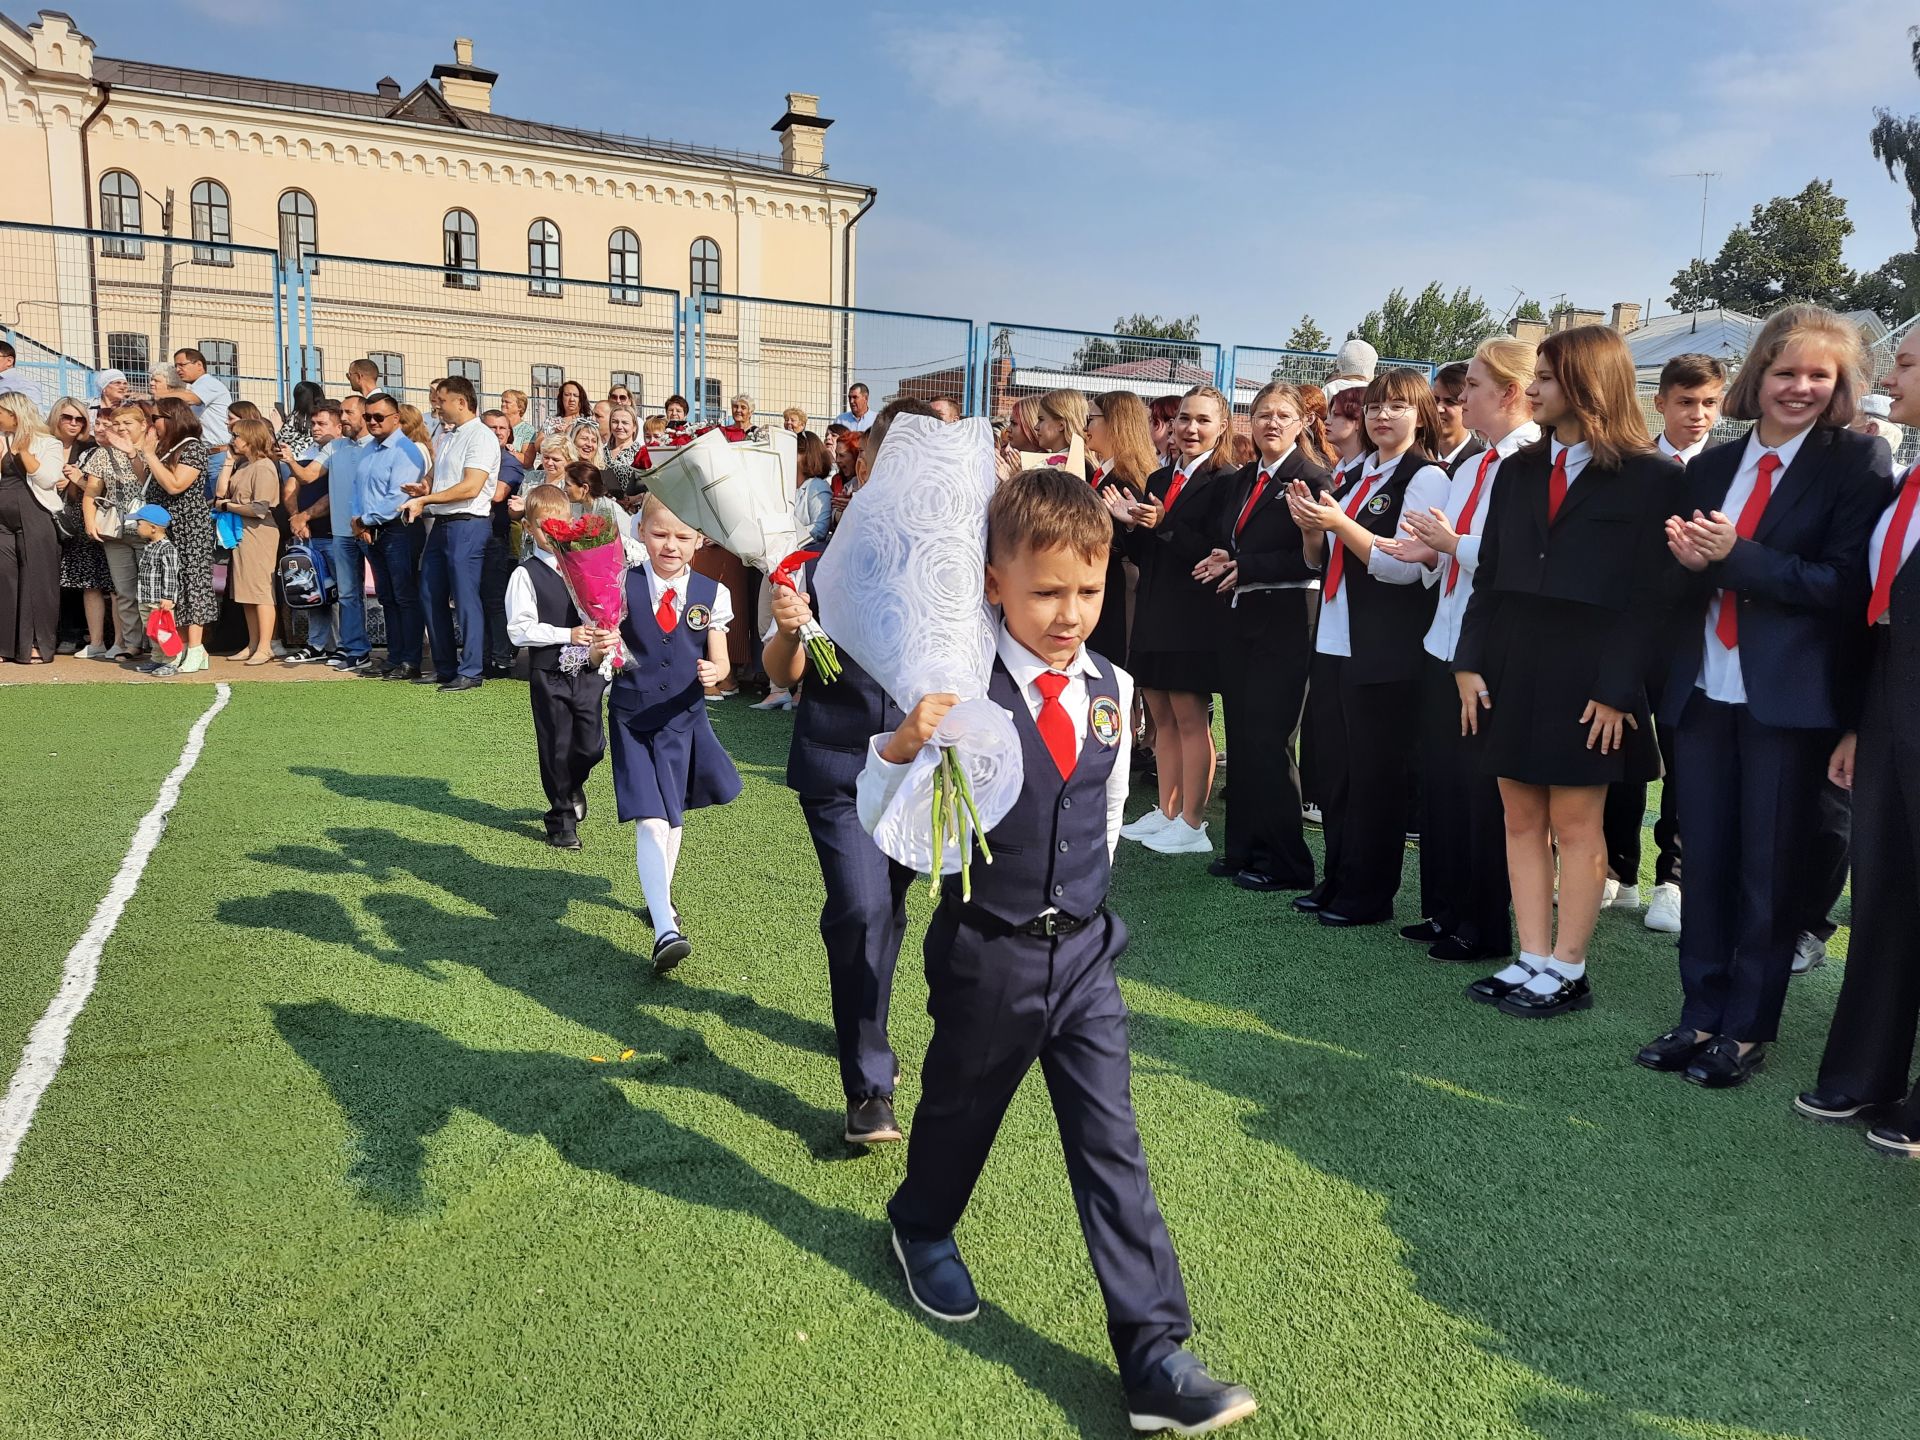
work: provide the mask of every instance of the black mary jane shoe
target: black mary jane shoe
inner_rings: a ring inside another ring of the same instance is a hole
[[[1413,943],[1432,946],[1448,938],[1449,931],[1436,920],[1429,918],[1401,928],[1399,932],[1401,938]]]
[[[668,930],[658,936],[652,951],[652,967],[655,974],[664,974],[679,966],[692,952],[692,944],[676,930]]]
[[[1463,992],[1469,1000],[1482,1004],[1497,1005],[1509,995],[1516,991],[1539,972],[1522,958],[1512,963],[1528,973],[1522,980],[1510,982],[1499,979],[1498,974],[1487,976],[1468,985]]]
[[[1766,1047],[1756,1043],[1743,1055],[1736,1040],[1725,1035],[1714,1037],[1684,1071],[1684,1079],[1706,1088],[1732,1088],[1743,1084],[1765,1063]]]
[[[1590,984],[1585,977],[1573,980],[1554,974],[1558,984],[1556,989],[1544,995],[1519,986],[1499,1001],[1498,1007],[1502,1013],[1518,1018],[1531,1019],[1546,1019],[1591,1008],[1593,1000]]]
[[[1635,1063],[1649,1069],[1666,1072],[1685,1071],[1708,1045],[1712,1037],[1701,1038],[1692,1027],[1681,1026],[1661,1035],[1641,1048],[1635,1056]]]
[[[1474,963],[1507,958],[1506,956],[1477,945],[1457,935],[1449,935],[1439,941],[1427,950],[1428,958],[1443,963]]]

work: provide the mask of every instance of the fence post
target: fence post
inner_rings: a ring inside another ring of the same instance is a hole
[[[277,386],[278,390],[278,402],[284,414],[291,404],[287,354],[284,271],[280,259],[276,256],[272,265],[270,282],[273,294]]]
[[[303,340],[301,354],[301,375],[303,379],[315,378],[308,373],[313,342],[312,278],[307,266],[307,257],[303,254],[295,256],[301,280],[303,311]]]

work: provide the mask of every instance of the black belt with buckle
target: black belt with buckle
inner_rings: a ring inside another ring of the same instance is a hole
[[[1041,938],[1055,938],[1073,934],[1093,923],[1104,911],[1104,906],[1089,917],[1077,917],[1058,911],[1051,911],[1023,924],[1013,924],[977,906],[959,901],[955,892],[945,894],[946,901],[954,906],[960,919],[969,925],[990,935],[1023,935]]]

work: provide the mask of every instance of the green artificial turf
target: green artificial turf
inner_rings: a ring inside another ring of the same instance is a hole
[[[497,683],[465,698],[371,685],[238,685],[105,958],[101,981],[0,1200],[0,1435],[26,1437],[1119,1436],[1126,1418],[1044,1091],[1035,1075],[1018,1098],[959,1235],[987,1304],[973,1326],[935,1327],[903,1302],[882,1219],[905,1149],[844,1147],[810,844],[781,778],[789,719],[719,705],[714,723],[747,779],[738,804],[692,817],[676,895],[697,953],[672,979],[651,978],[630,848],[600,773],[578,855],[544,848],[524,688]],[[1906,1257],[1920,1174],[1790,1113],[1791,1093],[1812,1078],[1840,967],[1795,982],[1772,1068],[1743,1091],[1713,1095],[1631,1066],[1631,1052],[1675,1016],[1673,951],[1626,913],[1602,917],[1591,1015],[1530,1026],[1463,1002],[1466,979],[1382,930],[1332,932],[1204,875],[1202,862],[1126,847],[1113,895],[1134,936],[1124,963],[1142,1131],[1210,1364],[1256,1387],[1263,1411],[1239,1433],[1272,1436],[1895,1440],[1915,1432],[1902,1358],[1920,1290]],[[16,1048],[210,690],[68,687],[0,691],[0,716],[33,780],[8,798],[6,1042]],[[917,946],[928,903],[919,889],[893,1013],[909,1127],[928,1028]],[[113,751],[93,762],[48,739],[57,734]]]

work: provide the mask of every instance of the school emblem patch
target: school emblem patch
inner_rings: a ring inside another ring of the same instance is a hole
[[[1370,515],[1379,515],[1386,512],[1390,504],[1390,498],[1384,494],[1379,494],[1370,499],[1365,508]]]
[[[710,608],[701,604],[695,604],[688,607],[685,613],[685,621],[688,628],[694,631],[703,631],[707,629],[711,620]]]
[[[1108,696],[1094,699],[1090,714],[1090,727],[1094,736],[1103,746],[1111,748],[1116,745],[1121,733],[1121,715],[1117,702]]]

